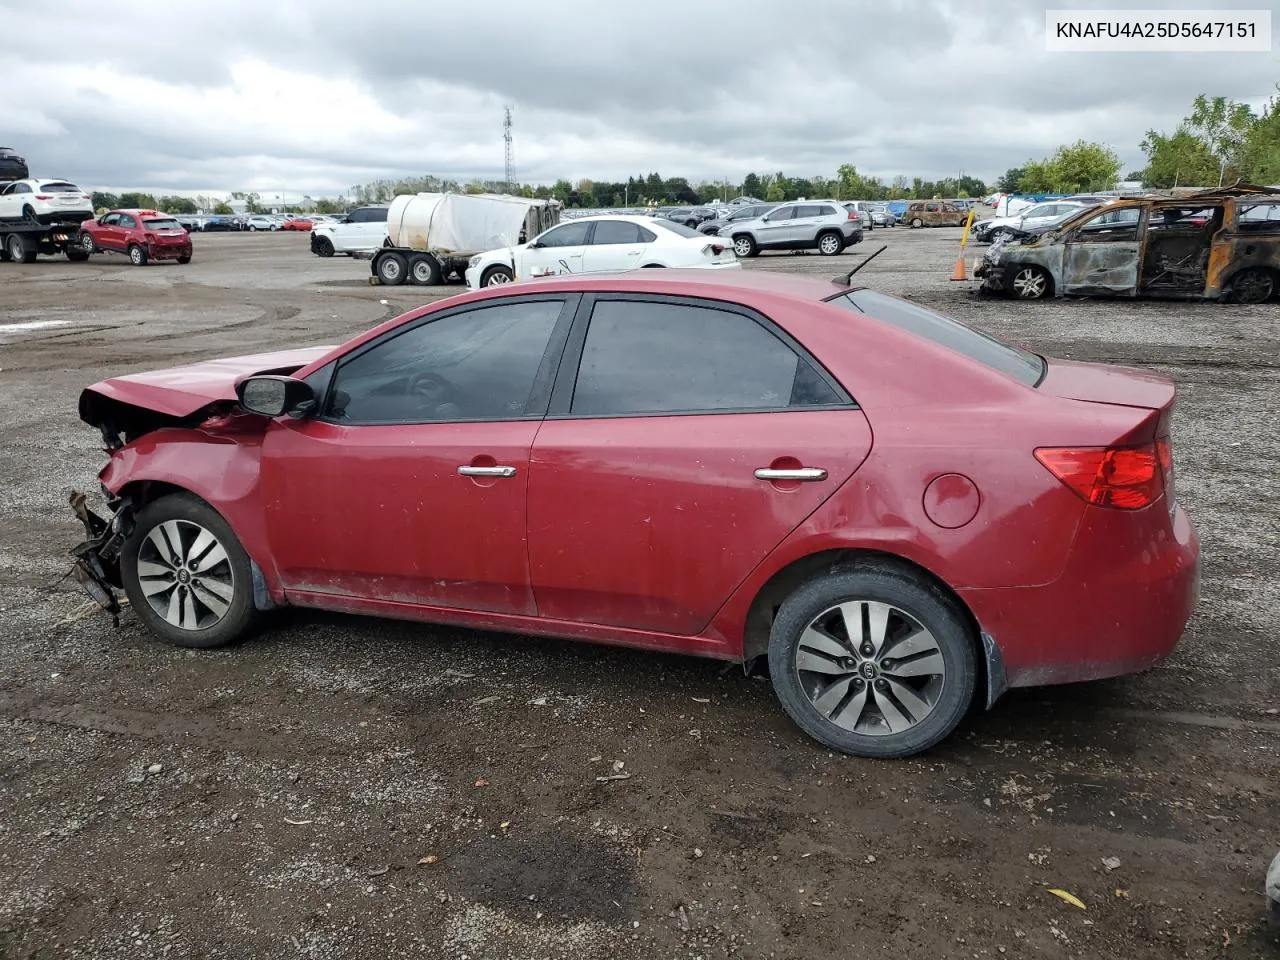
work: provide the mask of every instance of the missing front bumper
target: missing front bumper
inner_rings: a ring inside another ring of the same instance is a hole
[[[108,500],[108,506],[112,511],[110,520],[103,519],[87,506],[87,496],[83,493],[73,490],[69,500],[72,511],[84,526],[87,538],[70,551],[75,560],[70,574],[88,596],[113,618],[117,627],[121,604],[119,593],[123,591],[119,567],[119,556],[125,542],[133,528],[132,506],[127,497]]]

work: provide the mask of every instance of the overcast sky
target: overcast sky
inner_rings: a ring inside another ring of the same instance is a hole
[[[962,171],[985,179],[1079,137],[1110,143],[1129,169],[1143,165],[1139,141],[1147,127],[1174,127],[1197,93],[1221,94],[1262,106],[1280,78],[1276,54],[1052,54],[1045,52],[1043,9],[1069,4],[1014,0],[962,2],[753,0],[708,4],[662,0],[496,0],[476,5],[424,0],[164,0],[69,0],[43,7],[30,0],[0,0],[0,142],[27,156],[36,175],[65,176],[87,187],[140,187],[163,190],[279,190],[332,196],[375,178],[429,174],[462,179],[503,177],[502,106],[514,104],[514,166],[519,180],[618,179],[649,173],[737,181],[749,171],[831,176],[842,161],[888,179],[898,174],[935,178]]]

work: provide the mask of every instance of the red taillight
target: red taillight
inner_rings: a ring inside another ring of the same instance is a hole
[[[848,220],[855,220],[860,219],[859,215],[853,211],[849,211],[847,217]]]
[[[49,195],[35,195],[35,199],[41,201],[48,201],[53,199],[53,196]]]
[[[1171,469],[1171,450],[1167,439],[1159,442],[1133,447],[1089,448],[1036,448],[1035,457],[1055,476],[1091,505],[1123,509],[1141,509],[1156,501],[1164,491],[1167,472],[1164,464],[1167,457]]]

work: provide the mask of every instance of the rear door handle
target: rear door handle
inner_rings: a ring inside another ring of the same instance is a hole
[[[482,466],[460,465],[457,469],[457,473],[462,476],[479,477],[498,477],[507,478],[514,477],[517,471],[515,467],[502,465],[494,466]]]
[[[793,469],[780,469],[760,468],[755,470],[754,474],[757,479],[769,481],[821,481],[827,478],[827,472],[824,468],[802,467]]]

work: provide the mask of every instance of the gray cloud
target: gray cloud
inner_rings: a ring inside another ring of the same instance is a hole
[[[1049,54],[1043,45],[1045,3],[996,0],[981,5],[903,0],[845,2],[744,0],[730,6],[681,3],[496,2],[447,9],[415,0],[379,0],[356,7],[343,0],[100,3],[93,0],[60,3],[55,19],[93,42],[78,50],[61,29],[14,31],[2,41],[0,87],[20,94],[0,103],[0,141],[27,154],[38,172],[71,177],[86,185],[336,192],[373,178],[424,174],[499,177],[502,169],[501,107],[515,104],[517,175],[524,180],[625,177],[654,171],[697,179],[739,178],[748,171],[830,175],[844,161],[881,176],[941,176],[963,171],[986,178],[1079,137],[1111,143],[1130,167],[1142,165],[1138,143],[1147,128],[1171,128],[1201,91],[1259,103],[1274,91],[1274,54]],[[0,0],[2,23],[30,19],[25,0]]]

